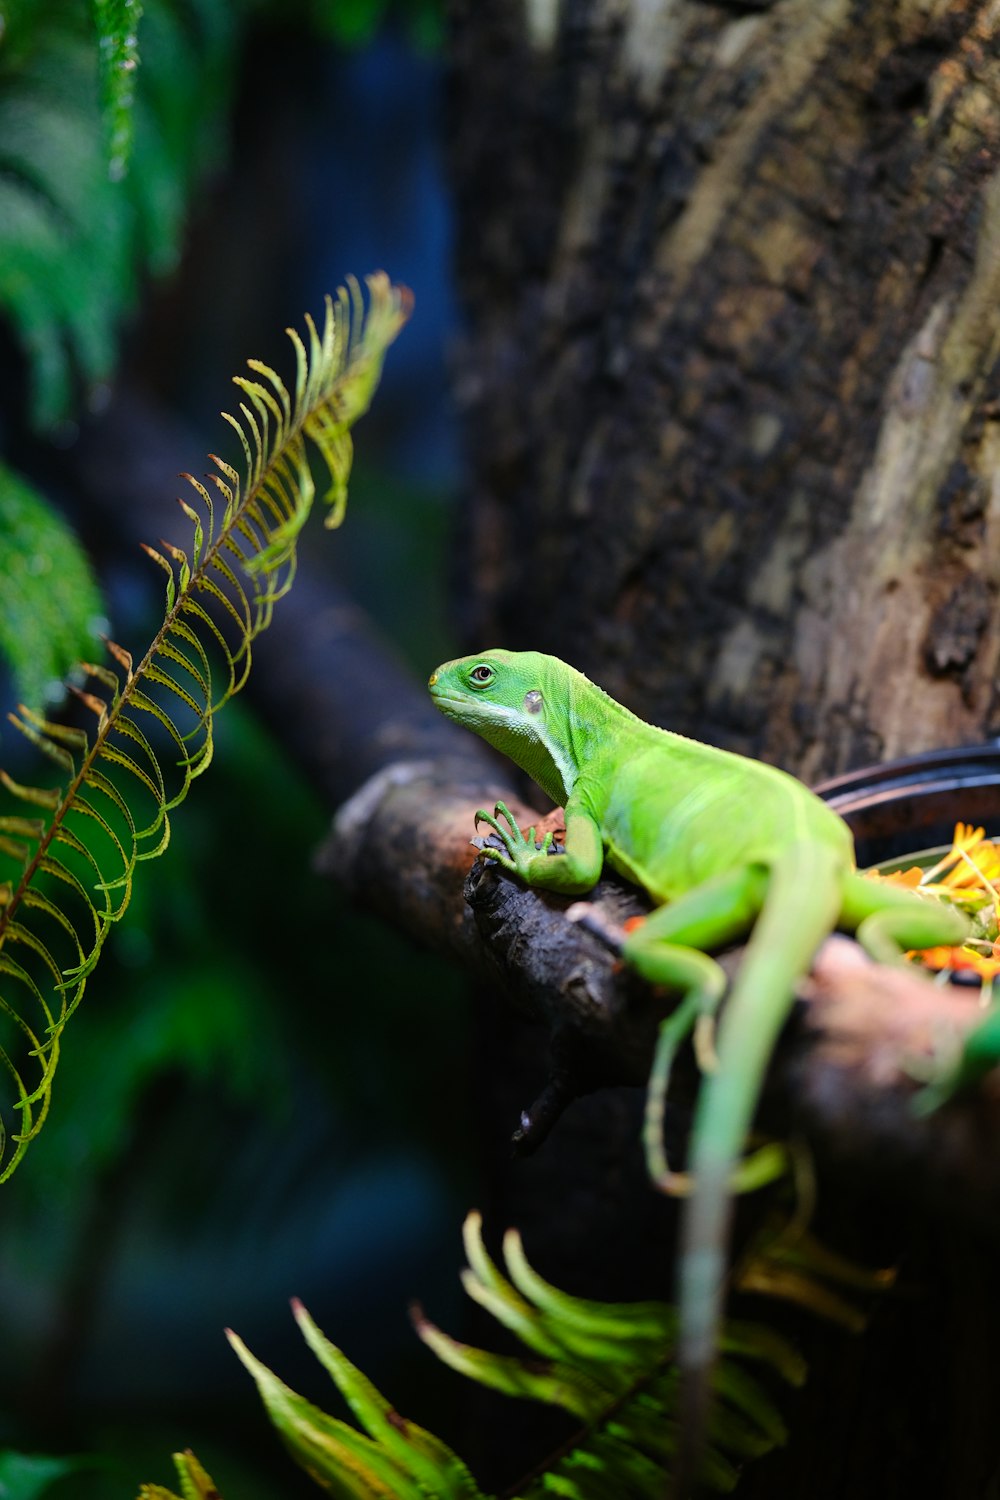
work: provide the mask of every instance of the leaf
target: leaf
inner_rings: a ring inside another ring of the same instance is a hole
[[[332,481],[334,511],[342,515],[351,456],[349,428],[371,400],[386,348],[408,317],[410,297],[380,273],[369,277],[367,310],[356,282],[328,301],[321,333],[308,319],[309,349],[291,333],[298,368],[294,400],[273,370],[259,383],[236,378],[241,391],[257,383],[241,420],[228,416],[246,456],[242,473],[215,457],[209,487],[191,479],[194,503],[183,502],[194,529],[191,548],[146,549],[167,575],[164,621],[140,662],[112,644],[116,672],[100,664],[86,668],[98,690],[79,695],[95,721],[88,735],[23,710],[11,721],[61,768],[65,776],[57,802],[6,778],[3,785],[19,800],[48,813],[36,827],[20,818],[0,820],[0,977],[0,1028],[0,1069],[12,1082],[13,1098],[0,1104],[0,1165],[4,1154],[4,1112],[18,1121],[9,1138],[14,1148],[0,1178],[9,1177],[45,1118],[62,1029],[82,997],[110,927],[126,910],[136,869],[168,847],[170,814],[212,760],[214,714],[247,680],[253,638],[268,625],[275,604],[293,582],[297,538],[311,509],[314,491],[308,460],[310,442],[320,453]]]
[[[450,1338],[415,1309],[413,1319],[418,1337],[445,1363],[463,1375],[508,1396],[533,1400],[560,1407],[587,1424],[594,1422],[615,1400],[615,1391],[603,1388],[584,1371],[569,1364],[552,1361],[528,1361],[521,1357],[493,1354]]]
[[[67,1476],[93,1467],[93,1459],[44,1455],[32,1455],[9,1451],[0,1451],[0,1500],[43,1500],[54,1484]]]
[[[295,1459],[328,1491],[347,1500],[421,1500],[421,1490],[406,1471],[381,1445],[340,1420],[330,1417],[291,1390],[250,1353],[238,1336],[227,1330],[230,1344],[255,1381],[270,1418]]]
[[[94,18],[98,36],[102,107],[107,137],[108,174],[112,181],[120,181],[126,173],[134,139],[134,77],[139,63],[138,28],[142,13],[142,0],[93,0]]]
[[[478,1300],[527,1343],[532,1357],[487,1352],[450,1339],[416,1311],[413,1316],[419,1335],[443,1361],[467,1376],[508,1395],[560,1406],[583,1424],[573,1444],[555,1454],[516,1490],[517,1500],[540,1500],[558,1494],[578,1500],[662,1500],[678,1442],[679,1374],[672,1360],[676,1309],[661,1303],[608,1304],[573,1297],[540,1278],[527,1260],[519,1236],[509,1231],[503,1242],[510,1282],[484,1248],[479,1214],[468,1215],[463,1231],[469,1266],[463,1282]],[[485,1500],[465,1464],[441,1441],[403,1417],[319,1330],[299,1303],[293,1303],[296,1319],[310,1347],[332,1377],[368,1436],[297,1397],[231,1333],[230,1342],[253,1376],[273,1422],[299,1463],[328,1491],[355,1500],[418,1496],[450,1500]],[[737,1483],[741,1464],[786,1441],[786,1425],[770,1393],[747,1365],[762,1364],[796,1384],[802,1377],[801,1361],[783,1340],[761,1324],[729,1324],[714,1381],[716,1402],[711,1415],[702,1478],[709,1488],[728,1492]],[[563,1358],[535,1358],[539,1342],[564,1350]],[[843,1263],[816,1248],[816,1261],[840,1271]]]
[[[540,1400],[563,1407],[584,1422],[586,1430],[570,1453],[558,1457],[520,1493],[520,1500],[538,1500],[555,1492],[595,1500],[604,1495],[661,1497],[677,1441],[679,1379],[673,1356],[677,1319],[674,1307],[661,1303],[608,1304],[573,1297],[543,1280],[529,1263],[518,1235],[510,1230],[504,1239],[504,1256],[510,1283],[484,1250],[479,1214],[469,1214],[463,1231],[469,1268],[462,1281],[468,1291],[533,1350],[559,1348],[557,1359],[494,1354],[456,1342],[417,1313],[418,1334],[442,1360],[468,1377],[512,1396]],[[762,1454],[787,1441],[786,1426],[771,1394],[746,1364],[763,1364],[784,1380],[797,1385],[805,1375],[801,1358],[779,1335],[760,1324],[726,1323],[714,1381],[715,1399],[702,1478],[712,1487],[727,1491],[736,1483],[739,1462]],[[762,1280],[771,1255],[787,1258],[790,1252],[772,1232],[746,1270]],[[824,1275],[841,1269],[842,1262],[817,1248],[811,1256]],[[809,1280],[808,1254],[801,1244],[796,1263],[804,1280]]]
[[[69,527],[28,484],[0,463],[0,650],[13,670],[19,697],[36,704],[63,697],[62,679],[81,658],[92,655],[106,626],[104,605],[87,558]]]
[[[390,8],[387,0],[312,0],[314,23],[345,47],[360,46],[370,42],[384,23]],[[444,19],[441,0],[397,0],[392,9],[394,19],[403,21],[414,45],[425,51],[439,49],[443,43]]]
[[[32,422],[44,429],[70,416],[81,380],[87,386],[108,378],[114,366],[120,321],[133,305],[140,272],[164,273],[176,263],[186,206],[198,176],[217,159],[225,136],[217,121],[231,90],[235,7],[195,5],[183,0],[144,0],[142,88],[133,102],[128,99],[136,53],[127,0],[78,0],[71,5],[32,0],[30,5],[3,10],[6,23],[0,55],[0,311],[9,321],[27,356],[30,378],[28,397]],[[120,175],[131,150],[132,167],[126,178]]]
[[[371,1437],[380,1443],[430,1493],[434,1493],[434,1487],[444,1482],[447,1495],[459,1500],[479,1500],[480,1492],[467,1468],[445,1444],[416,1424],[403,1418],[363,1375],[318,1329],[300,1302],[292,1303],[294,1316],[310,1348],[332,1377],[358,1420],[362,1422]]]
[[[850,1332],[861,1333],[868,1321],[867,1309],[855,1299],[859,1293],[880,1293],[891,1287],[895,1279],[895,1270],[863,1267],[832,1251],[800,1225],[793,1225],[791,1231],[776,1230],[773,1222],[762,1227],[743,1262],[734,1272],[734,1286],[741,1291],[762,1294],[799,1305],[817,1316],[840,1325]]]
[[[356,1500],[415,1500],[436,1496],[438,1500],[486,1500],[466,1466],[442,1441],[402,1416],[318,1329],[300,1303],[292,1306],[305,1338],[367,1430],[367,1436],[340,1420],[327,1415],[285,1386],[268,1368],[254,1357],[235,1333],[227,1331],[229,1342],[254,1379],[270,1417],[294,1457],[318,1483],[335,1495]]]
[[[174,1492],[158,1484],[144,1484],[140,1486],[138,1500],[222,1500],[220,1493],[212,1480],[191,1450],[173,1454],[173,1460],[181,1485],[181,1493],[178,1497]]]

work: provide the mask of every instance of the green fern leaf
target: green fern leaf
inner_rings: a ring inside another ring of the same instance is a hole
[[[508,1395],[556,1404],[583,1422],[587,1432],[578,1446],[546,1468],[543,1475],[521,1492],[521,1500],[539,1500],[543,1494],[562,1493],[598,1500],[611,1475],[621,1494],[658,1497],[675,1447],[679,1382],[673,1359],[677,1311],[667,1303],[605,1304],[572,1297],[544,1281],[527,1261],[518,1235],[511,1230],[504,1239],[504,1258],[510,1280],[496,1267],[483,1248],[479,1215],[469,1214],[464,1231],[469,1270],[462,1279],[466,1290],[536,1353],[559,1352],[544,1359],[495,1354],[456,1342],[418,1313],[414,1319],[418,1334],[440,1359],[468,1377]],[[738,1479],[738,1461],[761,1455],[787,1439],[784,1423],[769,1394],[739,1361],[743,1356],[764,1361],[786,1378],[799,1368],[796,1356],[774,1333],[764,1330],[759,1346],[745,1327],[734,1339],[734,1352],[720,1361],[715,1376],[716,1401],[711,1422],[704,1477],[715,1489],[730,1490]]]
[[[370,1434],[423,1488],[423,1492],[433,1494],[444,1476],[445,1494],[455,1500],[481,1500],[481,1493],[467,1468],[445,1444],[415,1423],[403,1420],[390,1404],[375,1388],[317,1328],[300,1302],[293,1301],[293,1312],[308,1345],[332,1378],[354,1413]]]
[[[235,1333],[227,1332],[232,1347],[254,1379],[271,1420],[293,1456],[323,1488],[345,1500],[423,1500],[427,1493],[403,1464],[376,1439],[364,1435],[350,1425],[328,1415],[290,1389],[252,1355]],[[444,1497],[447,1491],[430,1491]]]
[[[79,1471],[82,1466],[79,1460],[69,1457],[58,1457],[50,1455],[31,1455],[8,1450],[0,1452],[0,1495],[6,1500],[41,1500],[67,1476]]]
[[[0,1063],[12,1086],[10,1099],[0,1099],[0,1165],[12,1110],[18,1126],[10,1134],[14,1149],[0,1177],[9,1177],[45,1118],[62,1028],[80,1001],[109,929],[126,910],[137,865],[164,852],[170,837],[169,815],[213,758],[213,715],[243,684],[250,669],[252,643],[294,577],[296,541],[314,500],[308,446],[316,447],[330,477],[329,497],[335,519],[342,515],[351,454],[349,427],[369,404],[386,350],[409,314],[409,296],[380,273],[369,278],[367,311],[356,283],[328,301],[321,333],[308,319],[308,347],[292,332],[298,366],[294,399],[274,372],[254,363],[258,382],[238,377],[241,417],[226,416],[241,440],[245,461],[242,473],[216,456],[206,484],[188,477],[196,503],[181,502],[194,532],[189,552],[171,545],[145,549],[167,576],[164,621],[139,665],[118,645],[109,647],[116,670],[100,664],[85,667],[95,687],[76,696],[94,721],[90,732],[54,723],[23,708],[10,719],[56,766],[64,778],[59,788],[25,788],[0,771],[0,784],[32,813],[0,815]]]
[[[838,1324],[850,1332],[861,1333],[867,1324],[867,1310],[854,1299],[856,1293],[880,1293],[888,1289],[896,1279],[894,1269],[872,1270],[855,1264],[819,1242],[804,1226],[794,1221],[790,1227],[766,1220],[733,1277],[734,1287],[741,1292],[756,1293],[801,1306],[817,1316]]]
[[[98,37],[102,106],[106,126],[108,173],[112,181],[120,181],[126,174],[134,138],[134,80],[139,61],[137,29],[142,15],[142,0],[93,0],[94,18]]]
[[[508,1395],[558,1405],[582,1422],[577,1439],[516,1487],[517,1500],[543,1500],[556,1494],[576,1500],[661,1500],[678,1445],[679,1376],[673,1358],[677,1318],[675,1308],[659,1302],[608,1304],[573,1297],[543,1280],[527,1261],[519,1236],[513,1230],[504,1237],[505,1274],[485,1251],[479,1214],[469,1214],[463,1231],[468,1264],[464,1287],[527,1345],[532,1358],[488,1353],[451,1340],[416,1311],[417,1332],[442,1360],[467,1376]],[[270,1416],[293,1456],[326,1491],[350,1499],[486,1500],[463,1461],[441,1441],[403,1417],[317,1328],[300,1304],[293,1303],[296,1319],[313,1352],[331,1375],[365,1432],[325,1414],[290,1390],[231,1333],[230,1343],[253,1377]],[[801,1358],[779,1335],[761,1323],[730,1322],[725,1329],[702,1477],[708,1487],[727,1493],[737,1484],[743,1464],[787,1441],[786,1425],[771,1395],[750,1367],[765,1366],[785,1382],[800,1384],[805,1372]],[[868,1292],[885,1286],[884,1275],[864,1272],[826,1251],[794,1224],[792,1230],[763,1236],[744,1267],[752,1279],[773,1258],[779,1266],[791,1259],[804,1279],[815,1276]],[[812,1309],[824,1313],[822,1296]]]
[[[96,104],[96,64],[90,49],[67,28],[41,38],[24,59],[14,52],[15,67],[0,54],[0,304],[11,320],[30,358],[33,379],[32,416],[41,424],[50,424],[67,413],[71,404],[74,365],[90,379],[106,377],[113,361],[115,318],[131,304],[134,283],[129,261],[129,209],[121,191],[108,180]]]
[[[77,661],[95,651],[106,610],[86,556],[68,526],[30,486],[0,463],[0,651],[13,670],[18,695],[26,701],[40,703],[63,695],[62,680]]]
[[[32,422],[43,428],[70,416],[80,387],[108,379],[114,366],[120,321],[134,304],[138,272],[164,273],[176,263],[186,207],[199,175],[220,155],[226,135],[218,117],[229,99],[239,7],[182,0],[142,0],[142,88],[131,103],[139,0],[91,0],[93,26],[83,0],[68,4],[30,0],[30,4],[2,7],[5,26],[0,54],[0,312],[10,323],[27,356],[30,376],[28,397]]]
[[[173,1454],[173,1460],[181,1486],[181,1496],[159,1484],[144,1484],[140,1486],[138,1500],[221,1500],[220,1492],[192,1451]]]

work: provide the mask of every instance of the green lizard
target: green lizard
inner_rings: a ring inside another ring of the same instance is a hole
[[[660,1126],[669,1063],[681,1039],[715,1010],[727,986],[723,971],[709,951],[751,934],[718,1030],[715,1058],[698,1094],[689,1155],[694,1189],[685,1207],[679,1274],[682,1428],[689,1467],[701,1443],[722,1304],[734,1172],[752,1121],[774,1042],[793,1005],[794,990],[822,940],[836,927],[851,931],[878,960],[896,961],[903,950],[961,942],[966,921],[956,910],[894,886],[870,881],[855,871],[852,836],[844,821],[803,784],[777,768],[650,726],[560,659],[536,653],[492,650],[441,665],[429,680],[433,701],[445,715],[476,732],[520,766],[565,813],[565,848],[554,851],[550,834],[536,844],[534,828],[522,835],[504,804],[475,816],[494,830],[503,847],[484,846],[480,853],[533,886],[564,894],[585,893],[598,881],[604,862],[651,895],[657,909],[621,942],[622,957],[649,981],[682,993],[677,1007],[662,1025],[647,1106],[646,1152],[651,1174],[667,1192],[676,1185],[665,1164]]]

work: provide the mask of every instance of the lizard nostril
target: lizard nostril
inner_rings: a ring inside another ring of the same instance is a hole
[[[428,687],[433,687],[437,682],[437,672],[434,672],[430,677],[428,683]]]

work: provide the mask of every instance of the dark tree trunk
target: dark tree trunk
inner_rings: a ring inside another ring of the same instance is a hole
[[[785,765],[809,779],[927,747],[973,742],[999,730],[1000,542],[1000,55],[997,6],[951,0],[784,0],[768,6],[677,0],[454,0],[451,155],[457,192],[459,279],[467,319],[456,382],[466,421],[470,492],[461,544],[462,626],[467,646],[537,647],[567,657],[648,719]],[[748,1471],[744,1492],[764,1496],[980,1495],[1000,1464],[993,1393],[1000,1306],[981,1241],[870,1186],[856,1162],[820,1178],[821,1218],[832,1238],[863,1255],[903,1253],[906,1296],[886,1309],[864,1341],[820,1339],[788,1454]],[[565,1135],[505,1181],[499,1212],[522,1223],[538,1210],[557,1253],[586,1241],[589,1261],[619,1255],[628,1236],[614,1191],[614,1233],[599,1210],[601,1179],[616,1183],[614,1102],[592,1104],[590,1201],[578,1191],[577,1157]],[[647,1236],[636,1206],[632,1239],[639,1260]]]
[[[1000,66],[992,5],[891,0],[788,0],[764,9],[700,3],[476,3],[455,6],[453,120],[460,281],[469,320],[459,388],[466,407],[473,492],[466,549],[466,627],[471,642],[537,646],[568,657],[647,717],[779,761],[811,778],[927,745],[958,743],[1000,728],[997,708],[1000,397]]]

